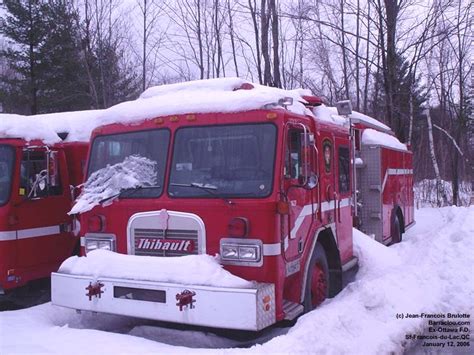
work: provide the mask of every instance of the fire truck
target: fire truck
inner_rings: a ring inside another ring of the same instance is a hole
[[[137,257],[177,257],[194,254],[219,255],[220,264],[232,274],[253,282],[251,287],[231,288],[139,280],[127,277],[113,278],[95,271],[93,275],[60,271],[52,274],[52,304],[83,311],[117,314],[202,326],[257,331],[285,319],[290,320],[312,310],[329,297],[335,296],[343,287],[342,274],[358,265],[353,250],[352,229],[354,224],[380,242],[387,244],[399,242],[403,231],[413,223],[413,204],[411,154],[404,146],[390,147],[382,140],[366,139],[365,131],[371,130],[395,140],[387,127],[364,115],[351,113],[346,102],[341,103],[339,113],[325,109],[321,99],[306,92],[299,94],[282,90],[274,103],[255,99],[255,106],[239,110],[232,106],[232,100],[208,110],[186,111],[186,106],[173,108],[177,113],[99,127],[92,133],[87,176],[109,165],[117,163],[132,155],[145,157],[158,163],[156,185],[123,190],[116,198],[81,214],[81,243],[84,256],[99,248]],[[259,86],[236,81],[235,86],[225,88],[247,103],[258,94]],[[192,100],[196,92],[186,92],[192,82],[182,87],[173,86],[183,99]],[[304,110],[291,110],[297,106]]]
[[[26,140],[22,138],[0,137],[0,294],[6,297],[15,296],[13,291],[33,280],[49,277],[52,271],[56,271],[62,261],[79,251],[79,236],[73,233],[74,219],[67,214],[74,200],[70,187],[79,185],[82,181],[88,146],[88,142],[61,142],[47,145],[43,140]],[[62,138],[66,138],[67,133],[61,133]]]

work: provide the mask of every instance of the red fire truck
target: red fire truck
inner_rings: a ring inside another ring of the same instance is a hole
[[[130,155],[139,155],[157,162],[157,184],[146,188],[126,189],[112,202],[81,214],[81,240],[84,254],[102,248],[129,255],[169,257],[196,254],[220,255],[220,263],[232,274],[253,282],[250,288],[232,288],[145,281],[127,278],[115,278],[58,272],[52,274],[52,303],[79,310],[118,314],[196,325],[257,331],[283,319],[291,319],[318,306],[325,298],[334,296],[342,289],[342,274],[358,264],[353,252],[352,229],[355,224],[385,244],[399,241],[405,228],[413,222],[413,205],[411,155],[406,149],[396,149],[375,143],[365,144],[364,131],[371,128],[391,138],[380,126],[360,115],[341,124],[327,117],[319,117],[317,108],[322,106],[321,100],[313,96],[301,96],[306,109],[302,115],[291,110],[292,100],[285,97],[252,110],[163,115],[140,121],[102,126],[93,132],[88,163],[88,176],[109,164],[120,162]],[[252,84],[244,83],[235,89],[254,91]]]
[[[87,155],[88,143],[80,142],[65,142],[53,144],[46,144],[40,140],[27,141],[19,138],[0,138],[0,294],[5,294],[33,280],[49,277],[51,272],[57,270],[61,262],[78,251],[79,237],[73,233],[73,218],[67,215],[73,201],[70,187],[79,185],[82,181],[84,164]]]

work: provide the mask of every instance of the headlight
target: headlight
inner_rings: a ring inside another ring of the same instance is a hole
[[[85,235],[85,250],[86,254],[91,251],[98,249],[105,250],[116,251],[115,244],[115,235],[111,234],[89,233]]]
[[[220,242],[220,249],[221,259],[223,264],[256,266],[260,266],[264,263],[261,256],[262,246],[262,241],[255,239],[227,238],[222,238]]]
[[[229,259],[237,259],[238,261],[239,255],[238,246],[234,245],[231,245],[225,244],[221,246],[221,254],[222,258]]]

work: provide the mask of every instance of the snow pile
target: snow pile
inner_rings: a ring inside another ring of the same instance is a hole
[[[277,349],[281,352],[296,353],[300,352],[342,354],[375,354],[402,353],[411,346],[417,345],[404,340],[407,334],[427,335],[428,319],[396,319],[396,313],[427,314],[465,313],[474,315],[474,277],[471,267],[474,263],[474,207],[466,208],[451,207],[442,209],[432,209],[417,211],[415,227],[409,230],[402,243],[389,247],[383,246],[354,229],[354,250],[359,259],[360,268],[355,282],[349,285],[335,298],[327,301],[318,309],[300,318],[297,323],[286,336],[279,337],[255,349],[262,352]],[[424,348],[429,351],[436,348]]]
[[[71,257],[63,262],[58,271],[62,273],[89,276],[96,278],[114,278],[175,283],[186,285],[194,285],[243,288],[250,287],[252,283],[234,275],[223,269],[216,258],[206,255],[191,255],[179,257],[161,257],[126,255],[103,250],[97,250],[87,253],[87,257]]]
[[[363,145],[377,145],[399,150],[407,151],[406,145],[402,143],[394,136],[368,128],[363,131],[362,137],[362,141],[361,141]]]
[[[69,134],[66,141],[81,141],[88,142],[93,129],[100,125],[102,121],[100,120],[103,110],[91,110],[87,111],[79,111],[36,115],[34,116],[26,116],[11,114],[0,114],[0,138],[22,138],[28,141],[38,139],[47,144],[53,144],[61,141],[57,134],[63,132],[68,132]]]
[[[428,319],[396,319],[396,313],[471,313],[471,331],[474,312],[474,274],[471,269],[474,262],[474,206],[467,208],[420,209],[416,211],[417,224],[404,235],[402,243],[387,248],[355,230],[354,249],[360,260],[360,268],[355,281],[349,285],[335,298],[325,301],[319,308],[300,318],[287,334],[278,336],[261,345],[256,345],[249,349],[238,348],[225,350],[190,350],[197,344],[210,347],[224,347],[225,343],[207,330],[198,332],[199,328],[186,328],[179,330],[156,322],[102,314],[98,316],[87,313],[79,315],[72,310],[47,304],[24,310],[0,313],[0,353],[59,353],[96,353],[98,348],[111,353],[188,353],[192,352],[250,354],[256,353],[367,354],[401,354],[415,344],[404,337],[409,334],[427,335]],[[417,353],[444,352],[448,349],[420,348]],[[276,327],[274,335],[281,335],[281,328]],[[235,346],[235,341],[229,341],[227,347]],[[464,349],[451,347],[452,352]],[[179,345],[170,347],[167,343]],[[465,352],[472,353],[472,347]],[[193,273],[194,266],[188,269]]]
[[[98,170],[91,174],[83,186],[83,190],[69,214],[84,213],[99,205],[101,200],[111,199],[125,189],[150,186],[156,186],[157,182],[157,162],[138,155],[133,155],[125,158],[123,162],[112,165],[108,165],[104,168]]]

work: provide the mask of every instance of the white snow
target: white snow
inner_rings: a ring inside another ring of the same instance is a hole
[[[377,145],[395,149],[407,151],[406,145],[402,143],[394,136],[372,129],[368,128],[363,131],[361,143],[364,145]]]
[[[367,125],[372,126],[379,130],[385,131],[389,131],[392,129],[386,125],[376,119],[356,111],[353,111],[351,115],[350,116],[354,119],[366,124]]]
[[[101,124],[99,117],[103,114],[103,110],[90,110],[88,111],[78,111],[36,115],[34,116],[26,116],[11,114],[0,114],[0,138],[22,138],[28,141],[38,139],[43,141],[47,144],[53,144],[61,141],[57,134],[61,132],[68,132],[69,134],[66,141],[81,141],[88,142],[92,130]]]
[[[175,115],[191,113],[227,113],[248,111],[268,107],[272,108],[279,107],[278,100],[288,97],[292,97],[294,103],[286,108],[296,114],[315,116],[322,120],[341,125],[347,124],[346,118],[339,116],[336,108],[323,105],[315,107],[312,111],[305,107],[304,95],[312,95],[310,90],[301,89],[287,90],[260,85],[238,78],[220,78],[165,85],[149,88],[136,100],[124,102],[104,110],[99,110],[68,112],[28,116],[5,114],[0,114],[0,137],[23,138],[27,140],[40,139],[47,143],[53,143],[61,141],[56,133],[65,131],[69,132],[68,141],[88,141],[92,130],[99,126],[115,123],[135,123],[161,116]],[[373,118],[354,111],[351,116],[382,131],[390,131],[389,127]],[[240,89],[244,84],[254,86],[251,90]]]
[[[104,110],[68,112],[30,116],[0,114],[0,137],[23,138],[27,140],[40,139],[47,143],[53,143],[61,141],[56,133],[66,131],[70,133],[67,141],[88,141],[92,130],[99,126],[114,123],[135,123],[160,116],[175,115],[190,113],[221,113],[238,112],[260,109],[267,105],[278,108],[278,100],[290,96],[293,100],[293,104],[288,106],[288,110],[300,114],[312,115],[311,111],[304,106],[302,96],[312,94],[309,90],[298,89],[294,90],[286,90],[254,84],[240,78],[220,78],[165,85],[149,88],[136,100],[124,102]],[[244,84],[250,84],[255,87],[250,90],[238,89]]]
[[[313,108],[313,114],[320,120],[343,126],[349,126],[348,118],[339,115],[336,107],[331,107],[323,104]],[[381,122],[369,116],[363,114],[353,110],[350,116],[354,120],[354,124],[357,120],[358,121],[367,126],[372,127],[380,131],[391,132],[390,128]]]
[[[86,257],[70,257],[59,267],[59,272],[69,274],[98,277],[104,277],[162,282],[208,286],[245,288],[250,287],[252,283],[236,276],[223,269],[217,258],[209,255],[191,255],[180,257],[160,257],[125,255],[103,250],[96,250],[88,253]]]
[[[75,204],[69,213],[70,214],[84,213],[99,205],[100,201],[111,198],[108,202],[112,202],[112,198],[120,193],[124,189],[148,186],[155,186],[157,183],[157,162],[138,155],[133,155],[125,158],[124,161],[113,165],[109,165],[92,173],[84,184],[83,189],[80,195],[76,200]]]
[[[382,354],[400,354],[415,343],[404,338],[408,334],[427,334],[427,319],[396,319],[396,313],[467,313],[471,315],[471,332],[474,312],[474,274],[472,268],[474,261],[474,206],[434,209],[428,208],[415,211],[417,224],[404,235],[402,243],[387,248],[359,232],[355,232],[354,249],[360,260],[360,269],[354,282],[350,284],[336,297],[326,301],[317,309],[301,317],[293,327],[283,336],[281,327],[274,329],[275,338],[261,345],[256,345],[248,349],[236,348],[215,350],[193,349],[189,347],[235,347],[235,341],[216,336],[207,330],[199,331],[195,328],[179,330],[156,322],[109,315],[76,314],[74,310],[53,306],[49,303],[28,309],[0,313],[0,354],[27,353],[61,354],[66,353],[188,353],[192,352],[223,353],[267,353]],[[436,351],[436,348],[420,348],[421,351]]]

